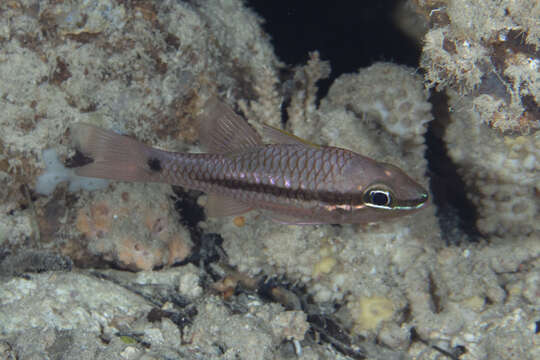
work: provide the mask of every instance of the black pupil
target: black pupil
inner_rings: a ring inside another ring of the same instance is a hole
[[[383,206],[388,205],[389,201],[389,197],[387,193],[379,191],[371,191],[370,194],[371,199],[371,203],[378,206]]]

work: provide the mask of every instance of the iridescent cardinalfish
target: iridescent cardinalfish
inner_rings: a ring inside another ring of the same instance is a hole
[[[423,207],[428,199],[428,192],[396,166],[379,162],[346,149],[312,144],[302,139],[279,129],[265,125],[263,134],[271,140],[272,144],[264,144],[258,132],[228,106],[215,98],[211,98],[205,106],[199,122],[199,139],[210,153],[176,153],[153,148],[131,138],[84,123],[76,123],[71,128],[74,145],[84,154],[92,158],[93,162],[76,169],[76,175],[125,181],[155,182],[166,183],[203,191],[208,194],[206,209],[208,216],[239,215],[255,209],[262,210],[274,220],[286,224],[325,224],[370,223],[409,214]]]

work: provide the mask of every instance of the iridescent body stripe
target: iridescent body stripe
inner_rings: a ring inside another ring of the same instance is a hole
[[[343,175],[343,170],[352,153],[346,150],[335,148],[311,148],[301,145],[282,144],[278,145],[267,145],[253,148],[243,153],[233,155],[211,154],[191,154],[163,153],[160,157],[163,169],[160,174],[160,181],[176,184],[210,193],[216,193],[232,197],[246,203],[264,204],[263,208],[273,209],[285,206],[309,209],[324,204],[333,205],[347,201],[339,186],[339,180]]]
[[[428,199],[427,191],[395,166],[379,162],[346,149],[316,145],[272,127],[263,125],[263,133],[274,143],[265,145],[260,136],[246,121],[217,99],[208,100],[199,125],[199,136],[201,143],[211,152],[202,154],[174,153],[152,148],[134,139],[84,123],[74,124],[71,129],[75,146],[84,154],[92,158],[93,162],[75,170],[78,175],[126,181],[162,182],[208,192],[207,214],[214,216],[237,215],[255,209],[267,210],[274,220],[290,224],[339,223],[366,223],[407,214],[422,207]]]

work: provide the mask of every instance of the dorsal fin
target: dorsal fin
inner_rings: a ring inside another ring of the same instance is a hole
[[[247,121],[237,114],[227,105],[215,97],[211,97],[204,106],[204,113],[200,116],[198,126],[199,134],[199,138],[203,146],[211,153],[228,153],[235,152],[263,144],[261,137]]]
[[[272,143],[281,144],[292,144],[308,146],[317,148],[321,147],[319,145],[312,143],[306,140],[292,134],[288,132],[277,128],[267,124],[263,124],[263,135],[269,139]]]

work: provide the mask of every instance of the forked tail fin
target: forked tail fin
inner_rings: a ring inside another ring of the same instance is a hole
[[[126,136],[120,135],[112,131],[103,129],[86,123],[76,123],[70,127],[73,144],[81,153],[95,160],[91,163],[75,169],[75,173],[80,176],[100,178],[124,181],[159,181],[159,171],[156,171],[156,162],[160,166],[160,155],[162,151],[150,147],[136,140]]]

